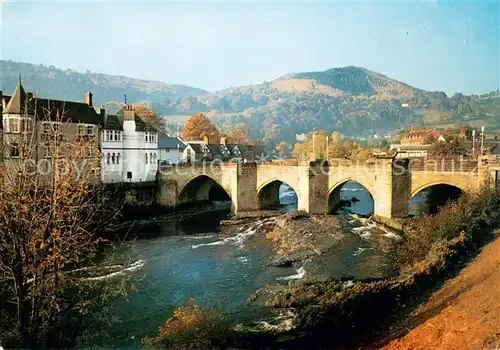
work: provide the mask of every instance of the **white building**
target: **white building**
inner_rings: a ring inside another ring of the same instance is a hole
[[[181,161],[184,162],[191,162],[198,161],[202,160],[203,156],[203,148],[204,142],[202,141],[190,141],[186,143],[186,147],[184,150],[182,154]]]
[[[101,151],[102,155],[101,166],[101,179],[103,183],[138,182],[144,182],[155,181],[158,168],[158,131],[150,124],[146,122],[136,114],[132,106],[126,105],[114,115],[105,115],[105,119],[104,126],[101,132]]]
[[[159,160],[160,164],[176,164],[181,163],[182,155],[186,147],[186,145],[183,141],[176,137],[164,136],[160,136],[158,140],[158,148]]]

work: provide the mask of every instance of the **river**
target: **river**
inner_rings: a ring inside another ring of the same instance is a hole
[[[258,233],[262,220],[257,221],[249,228],[236,228],[232,235],[221,237],[219,222],[229,217],[229,202],[216,202],[202,208],[175,213],[135,223],[129,228],[132,234],[138,232],[147,236],[121,248],[119,252],[122,259],[133,262],[133,268],[128,271],[132,275],[136,290],[129,293],[127,300],[116,300],[111,310],[114,317],[112,331],[100,333],[96,329],[93,339],[83,346],[91,346],[138,349],[142,337],[155,334],[159,326],[167,320],[175,306],[184,303],[189,296],[203,302],[207,297],[212,301],[221,302],[236,322],[248,324],[269,317],[268,310],[257,304],[248,304],[247,297],[256,289],[267,284],[286,283],[289,279],[300,278],[307,272],[315,275],[365,277],[382,277],[394,273],[390,260],[390,254],[399,236],[367,219],[358,216],[354,213],[365,215],[373,212],[373,201],[369,193],[357,183],[348,183],[341,190],[341,199],[351,199],[354,195],[359,201],[340,214],[345,228],[337,249],[301,266],[286,268],[271,267],[267,263],[273,247]],[[279,190],[283,211],[294,211],[297,204],[295,192],[283,185]]]

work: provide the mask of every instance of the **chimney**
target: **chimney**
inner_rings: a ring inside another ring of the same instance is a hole
[[[33,97],[33,93],[31,92],[27,92],[27,97],[29,102]]]
[[[125,108],[124,111],[124,120],[133,121],[135,120],[135,115],[134,110],[129,108]]]
[[[105,110],[101,104],[99,114],[101,115],[105,115]]]
[[[220,140],[220,144],[222,145],[226,145],[226,137],[221,137]]]
[[[209,139],[206,135],[204,138],[204,143],[208,145],[209,143]]]
[[[85,100],[86,104],[89,104],[87,105],[92,106],[93,104],[92,96],[93,98],[93,96],[91,92],[89,91],[88,90],[85,94]]]

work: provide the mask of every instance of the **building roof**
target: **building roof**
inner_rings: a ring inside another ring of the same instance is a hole
[[[232,157],[237,157],[241,156],[242,148],[244,146],[237,144],[227,144],[226,147],[229,151]]]
[[[182,150],[186,148],[186,145],[179,139],[175,137],[164,136],[160,136],[158,139],[158,148],[175,149],[180,149]]]
[[[24,111],[23,107],[26,102],[27,95],[21,83],[19,83],[16,87],[13,94],[8,102],[5,109],[2,113],[11,114],[20,114]]]
[[[221,145],[215,144],[208,144],[204,146],[214,155],[221,155],[222,153],[221,149]]]
[[[112,115],[108,114],[109,115],[105,115],[104,129],[109,130],[123,130],[123,120],[121,119],[116,115]]]
[[[194,143],[188,142],[188,145],[197,153],[202,152],[202,144],[198,143]]]
[[[143,120],[138,114],[134,112],[134,118],[136,127],[136,131],[145,132],[143,131],[150,132],[159,132],[157,131],[159,130],[149,123]],[[117,117],[121,124],[122,125],[124,124],[123,123],[125,112],[124,113],[125,107],[122,107],[116,114]]]
[[[83,102],[67,101],[34,97],[30,94],[26,93],[21,83],[19,83],[16,88],[13,94],[8,101],[8,103],[3,111],[4,114],[22,114],[35,115],[38,120],[48,119],[54,121],[63,121],[79,123],[94,124],[104,124],[104,116],[100,114],[90,105]]]
[[[250,159],[257,159],[257,157],[261,156],[264,154],[265,148],[264,146],[258,145],[239,145],[240,149],[242,148],[241,153],[242,151],[243,158]]]

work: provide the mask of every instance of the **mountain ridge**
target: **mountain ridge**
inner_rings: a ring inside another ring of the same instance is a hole
[[[96,105],[112,101],[123,101],[125,93],[129,100],[134,102],[147,101],[152,99],[173,99],[210,94],[208,91],[180,84],[168,84],[163,82],[129,77],[128,76],[89,72],[81,72],[71,69],[61,69],[51,66],[6,60],[0,60],[0,90],[7,94],[13,91],[18,82],[20,73],[24,87],[28,90],[39,93],[41,97],[74,100],[82,100],[86,91],[92,91]],[[52,83],[59,80],[60,84]]]
[[[1,74],[0,81],[2,90],[8,95],[18,82],[18,71],[23,73],[23,83],[30,92],[33,86],[40,86],[41,97],[76,100],[82,100],[86,91],[93,91],[95,105],[103,104],[111,114],[122,105],[125,93],[129,103],[143,103],[162,115],[172,116],[172,125],[177,126],[187,115],[204,112],[223,131],[242,123],[248,126],[252,138],[273,142],[283,140],[294,143],[296,134],[321,129],[329,131],[339,131],[351,137],[395,130],[413,126],[465,123],[482,123],[492,129],[500,129],[500,94],[496,92],[482,95],[465,95],[457,93],[450,97],[441,91],[428,91],[414,87],[379,73],[357,66],[336,67],[324,71],[292,73],[258,84],[232,87],[212,93],[208,91],[187,86],[99,73],[81,73],[71,70],[62,70],[55,67],[8,61],[0,61]]]

